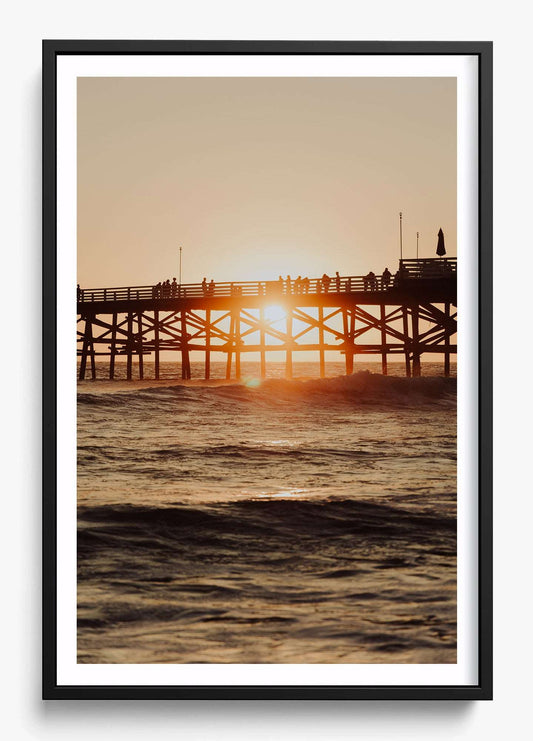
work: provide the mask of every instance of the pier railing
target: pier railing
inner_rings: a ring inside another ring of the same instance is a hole
[[[376,292],[387,291],[397,287],[404,281],[429,279],[433,280],[454,277],[456,272],[456,258],[440,260],[433,259],[411,260],[402,260],[397,274],[388,281],[381,276],[334,276],[325,281],[321,278],[305,279],[281,279],[272,281],[210,282],[184,284],[171,283],[159,285],[79,289],[77,297],[79,302],[95,302],[207,297],[252,296],[280,297],[286,295],[336,293],[348,293],[365,291]]]
[[[456,258],[444,258],[442,259],[428,258],[426,259],[404,259],[400,261],[400,267],[399,271],[401,280],[426,279],[441,279],[455,276],[457,267]]]

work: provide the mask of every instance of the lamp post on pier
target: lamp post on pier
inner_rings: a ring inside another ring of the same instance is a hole
[[[401,211],[399,214],[399,225],[400,245],[400,260],[404,259],[403,258],[403,244],[402,223],[402,218],[403,216]]]

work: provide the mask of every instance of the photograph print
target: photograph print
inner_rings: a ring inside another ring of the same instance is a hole
[[[447,663],[456,661],[456,81],[452,78],[78,78],[78,139],[78,661],[92,663]]]

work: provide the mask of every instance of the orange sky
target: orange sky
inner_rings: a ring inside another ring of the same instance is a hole
[[[439,226],[444,230],[448,256],[456,256],[456,83],[454,78],[79,78],[78,83],[78,281],[84,287],[152,284],[178,274],[179,245],[183,246],[183,282],[200,282],[204,276],[215,281],[271,279],[281,274],[318,276],[325,272],[357,275],[396,267],[399,254],[398,211],[404,211],[404,257],[416,256],[416,231],[420,232],[420,256],[434,257]]]

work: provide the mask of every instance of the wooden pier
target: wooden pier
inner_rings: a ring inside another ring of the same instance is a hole
[[[401,260],[397,275],[388,284],[379,276],[372,280],[365,276],[333,276],[328,284],[319,279],[298,282],[291,280],[176,285],[77,289],[79,379],[85,379],[89,362],[91,379],[96,379],[96,356],[109,356],[109,378],[114,379],[116,358],[125,356],[127,379],[132,379],[136,363],[138,379],[144,376],[144,357],[153,355],[156,380],[160,377],[161,352],[179,353],[182,379],[191,378],[190,352],[200,351],[204,358],[204,378],[210,379],[212,352],[224,353],[226,357],[226,378],[240,378],[243,353],[259,353],[261,377],[266,377],[267,352],[284,351],[287,377],[292,377],[294,356],[299,352],[312,350],[319,359],[320,376],[325,377],[325,353],[333,350],[344,356],[347,375],[353,373],[355,355],[376,355],[381,358],[382,373],[387,374],[388,358],[400,356],[404,359],[406,376],[420,376],[422,355],[434,354],[442,357],[444,374],[449,376],[451,355],[456,353],[457,310],[456,259]]]

